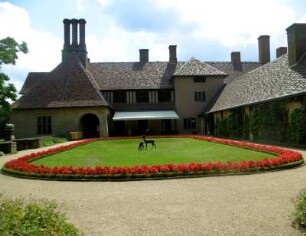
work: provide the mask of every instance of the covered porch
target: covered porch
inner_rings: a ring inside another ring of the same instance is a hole
[[[121,136],[126,135],[130,136],[148,134],[176,134],[176,120],[180,118],[174,110],[154,110],[152,111],[116,111],[112,119],[113,126],[110,131],[110,136]]]

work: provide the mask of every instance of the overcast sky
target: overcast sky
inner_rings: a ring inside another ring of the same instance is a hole
[[[86,28],[86,41],[89,59],[94,62],[121,61],[138,61],[140,48],[149,49],[149,61],[168,61],[168,45],[177,45],[178,60],[184,61],[194,57],[204,61],[229,61],[231,51],[241,51],[242,61],[258,61],[258,35],[270,35],[271,53],[271,60],[275,59],[275,49],[281,46],[287,46],[286,33],[286,28],[295,23],[306,23],[306,7],[305,0],[181,0],[13,0],[9,1],[0,1],[0,39],[10,36],[15,38],[18,42],[24,41],[28,42],[29,51],[28,55],[20,55],[16,66],[4,66],[0,69],[10,75],[13,83],[20,89],[29,71],[50,71],[61,62],[61,52],[63,45],[63,18],[83,18],[87,21]]]

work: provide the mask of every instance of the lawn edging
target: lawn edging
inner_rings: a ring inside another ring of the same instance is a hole
[[[304,164],[304,160],[301,153],[286,149],[273,146],[212,137],[196,135],[178,135],[173,136],[153,136],[164,138],[190,138],[230,145],[262,152],[271,153],[277,155],[275,158],[266,159],[255,161],[229,162],[225,163],[217,162],[157,165],[147,166],[147,165],[128,167],[51,167],[32,165],[31,161],[93,142],[100,140],[111,140],[132,137],[126,137],[112,138],[110,137],[84,140],[76,143],[65,145],[47,150],[29,154],[14,160],[5,163],[0,172],[5,174],[25,178],[33,178],[55,180],[83,180],[87,181],[92,180],[115,180],[119,181],[130,180],[153,179],[176,178],[197,177],[223,175],[247,174],[293,168],[300,166]]]

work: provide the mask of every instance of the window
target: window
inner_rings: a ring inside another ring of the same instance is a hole
[[[148,103],[149,101],[149,91],[147,90],[140,90],[136,91],[136,102],[139,103]]]
[[[114,91],[113,94],[113,102],[116,103],[126,103],[127,96],[126,95],[126,91],[122,91],[118,90],[119,91]]]
[[[196,119],[194,118],[184,118],[184,129],[196,129]]]
[[[37,133],[40,135],[44,135],[53,133],[52,132],[52,121],[51,116],[38,116],[37,121]]]
[[[112,103],[113,102],[112,99],[112,92],[110,91],[102,91],[102,94],[105,99],[108,103]]]
[[[206,82],[206,77],[204,76],[198,76],[193,78],[195,84],[196,83],[202,83]]]
[[[159,90],[158,93],[158,102],[171,102],[172,98],[171,100],[171,90]]]
[[[206,95],[204,91],[199,91],[201,92],[194,92],[194,101],[200,101],[201,102],[206,101]]]

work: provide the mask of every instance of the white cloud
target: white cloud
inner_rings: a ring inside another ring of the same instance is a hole
[[[97,0],[98,3],[103,7],[104,7],[110,4],[111,0]]]
[[[239,0],[228,1],[220,0],[216,0],[212,1],[208,0],[167,0],[169,1],[158,0],[158,4],[175,9],[180,13],[180,16],[184,21],[189,22],[197,26],[191,37],[203,40],[214,40],[218,44],[228,47],[233,47],[239,45],[248,45],[257,43],[257,36],[264,34],[268,34],[272,37],[276,37],[281,34],[285,34],[285,29],[294,19],[294,11],[289,7],[285,1],[279,0],[259,0],[255,1]]]
[[[165,32],[157,29],[153,32],[144,26],[140,29],[129,30],[123,29],[109,10],[109,6],[117,2],[113,0],[94,0],[90,1],[76,0],[75,15],[70,16],[72,9],[62,9],[62,12],[69,12],[69,17],[84,17],[88,22],[86,30],[86,41],[89,58],[93,61],[139,61],[139,48],[150,48],[149,57],[150,61],[168,61],[168,44],[178,44],[178,60],[184,60],[194,56],[206,60],[218,60],[217,55],[228,54],[222,58],[229,58],[230,51],[241,50],[243,56],[248,60],[255,60],[257,41],[258,35],[267,34],[271,36],[271,48],[286,46],[286,28],[295,22],[306,22],[306,14],[297,21],[296,16],[288,0],[259,0],[255,1],[245,0],[234,0],[230,1],[224,0],[158,0],[154,1],[157,11],[153,13],[159,18],[158,9],[162,12],[172,12],[178,20],[175,24],[171,24],[171,28]],[[20,87],[29,71],[51,71],[61,60],[61,51],[63,43],[63,34],[53,35],[46,29],[40,31],[32,27],[28,11],[22,8],[7,2],[0,2],[0,39],[10,35],[20,42],[27,41],[29,49],[29,54],[20,56],[16,66],[2,68],[12,75],[12,81]],[[57,12],[49,12],[51,23],[62,27],[62,22],[58,21]],[[153,0],[143,0],[143,4],[152,3]],[[37,12],[33,21],[39,21]],[[255,51],[250,59],[249,55],[251,50]],[[60,4],[61,1],[54,0],[54,4]],[[207,54],[209,58],[204,58]]]
[[[2,69],[11,77],[11,81],[15,84],[18,90],[20,89],[21,85],[25,79],[28,72],[33,71],[49,71],[55,67],[60,61],[60,49],[62,45],[62,40],[47,32],[38,31],[32,28],[28,12],[22,8],[6,2],[0,4],[0,38],[4,38],[8,36],[15,38],[19,42],[24,41],[28,44],[29,52],[28,54],[18,54],[19,58],[15,66],[4,65]],[[18,78],[14,76],[18,75]]]
[[[91,61],[139,61],[139,49],[145,48],[150,50],[149,53],[149,60],[152,61],[163,60],[167,60],[168,52],[167,47],[157,34],[153,33],[145,32],[129,32],[121,29],[114,25],[110,27],[109,37],[99,38],[92,34],[88,33],[86,41],[88,53]]]

